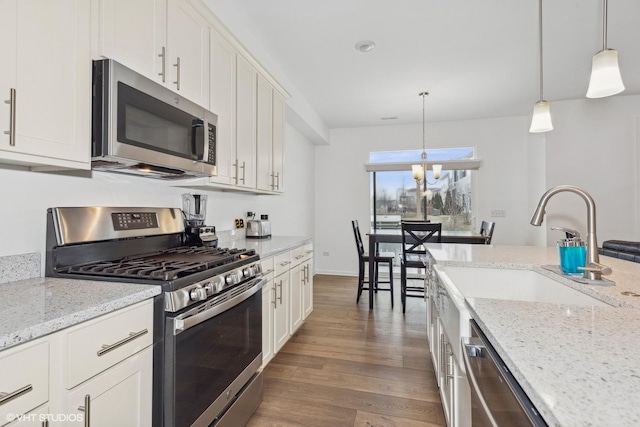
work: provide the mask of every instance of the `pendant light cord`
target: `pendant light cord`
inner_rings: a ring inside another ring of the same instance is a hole
[[[423,172],[426,180],[426,156],[427,158],[425,145],[426,135],[426,131],[425,120],[426,122],[425,113],[425,97],[430,93],[426,92],[423,92],[419,94],[422,98],[423,102],[423,106],[422,129],[422,146],[423,150],[422,151],[421,158],[423,163],[422,168],[423,166]]]
[[[539,87],[540,97],[539,101],[543,101],[543,46],[542,23],[542,0],[539,0],[539,67],[540,67],[539,71],[540,89]]]
[[[608,0],[603,0],[603,51],[607,51],[607,22]]]

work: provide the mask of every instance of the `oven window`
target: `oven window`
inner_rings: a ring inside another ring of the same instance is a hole
[[[202,120],[131,87],[119,81],[118,86],[118,141],[124,143],[193,160],[202,160],[204,151],[204,132]]]
[[[190,426],[262,351],[262,292],[258,292],[236,306],[175,336],[175,386],[174,390],[175,408],[175,427]]]

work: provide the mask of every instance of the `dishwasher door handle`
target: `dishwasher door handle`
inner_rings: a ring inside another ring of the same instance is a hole
[[[462,337],[462,351],[464,363],[465,366],[473,397],[476,397],[485,416],[485,423],[495,427],[499,427],[493,416],[481,391],[472,365],[470,359],[473,358],[487,358],[486,348],[480,339],[476,337]]]

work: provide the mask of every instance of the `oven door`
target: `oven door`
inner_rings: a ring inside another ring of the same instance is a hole
[[[254,377],[262,363],[262,287],[267,280],[258,278],[237,286],[226,292],[182,313],[167,315],[165,346],[164,410],[165,426],[208,426],[219,418],[228,407],[237,400],[246,384]]]

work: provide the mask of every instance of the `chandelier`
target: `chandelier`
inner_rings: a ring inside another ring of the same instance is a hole
[[[436,181],[430,183],[427,179],[427,164],[426,141],[426,128],[425,105],[425,99],[430,93],[425,91],[418,94],[423,98],[422,136],[422,143],[421,164],[412,165],[413,176],[418,185],[425,183],[433,185],[437,183],[437,181],[440,177],[442,166],[441,164],[432,164],[433,175]]]

